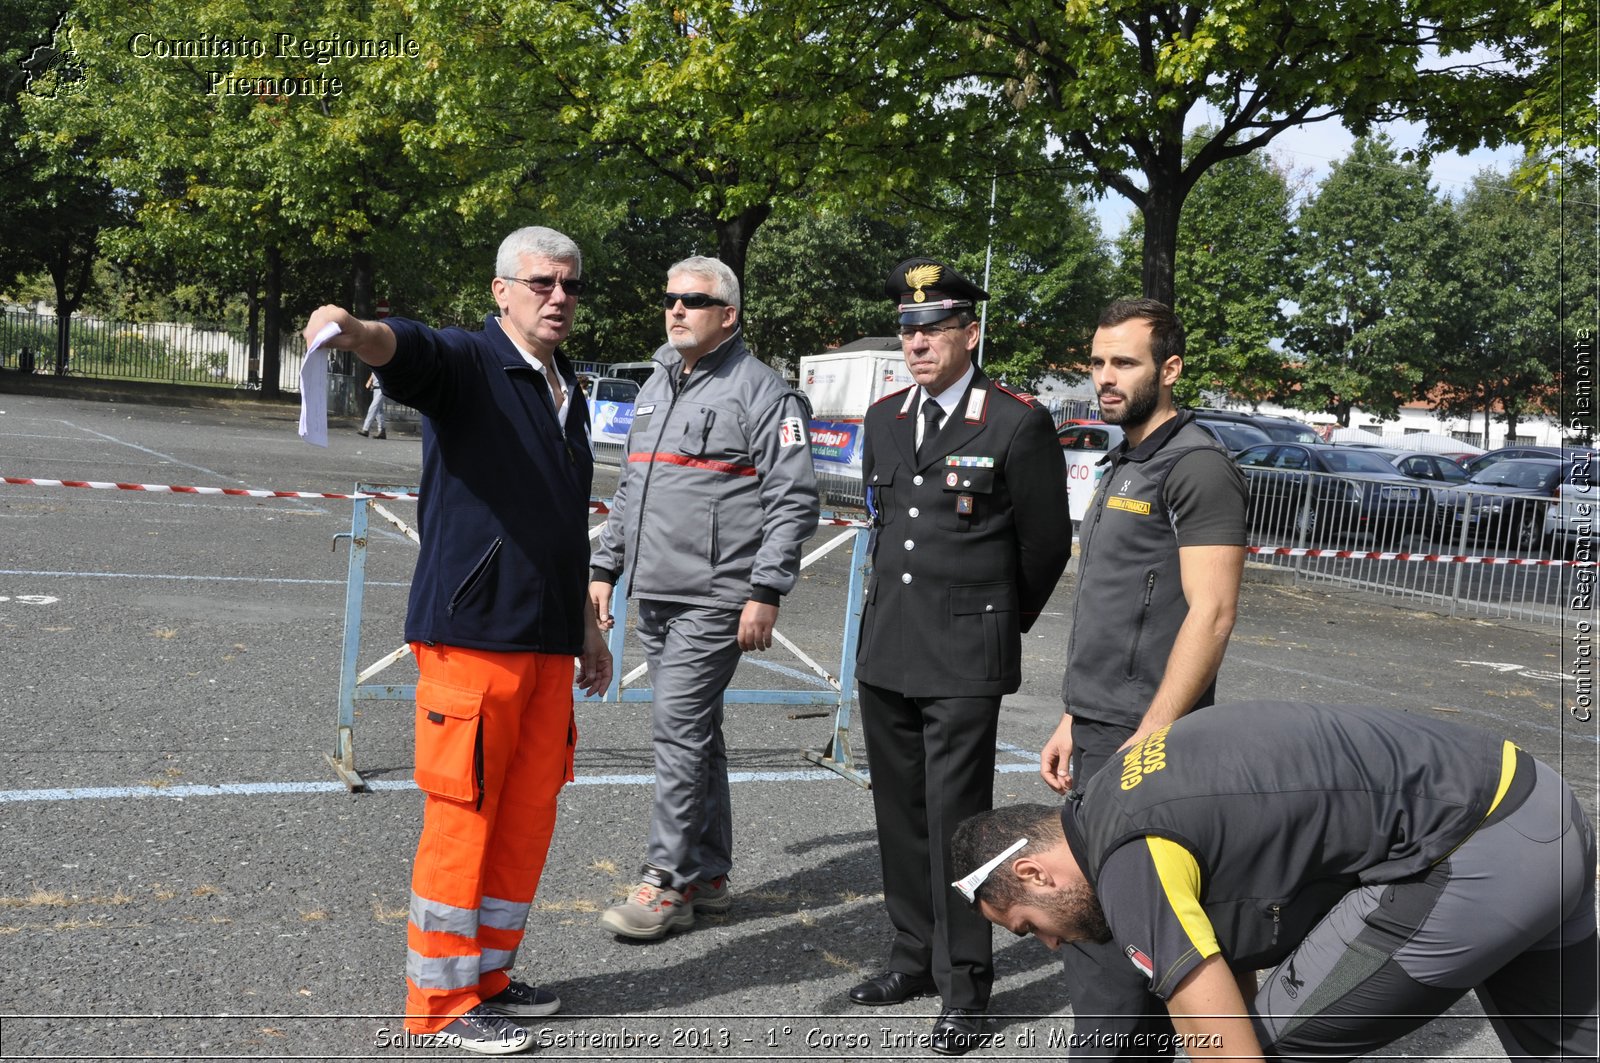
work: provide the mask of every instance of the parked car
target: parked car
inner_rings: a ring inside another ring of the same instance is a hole
[[[1431,505],[1427,488],[1400,473],[1382,455],[1369,450],[1318,444],[1266,444],[1251,447],[1234,456],[1245,475],[1250,489],[1250,527],[1253,532],[1288,527],[1298,536],[1326,541],[1343,536],[1366,534],[1396,539],[1425,531]]]
[[[612,377],[602,377],[594,379],[586,389],[590,403],[601,402],[634,403],[641,385],[631,379]]]
[[[1547,510],[1545,534],[1572,552],[1582,539],[1588,541],[1588,556],[1580,560],[1596,560],[1596,533],[1600,526],[1600,467],[1600,457],[1592,451],[1577,451],[1565,463],[1563,478],[1558,490],[1556,503]]]
[[[1227,410],[1209,407],[1200,407],[1193,410],[1197,418],[1201,418],[1214,423],[1223,421],[1247,425],[1259,429],[1272,441],[1304,443],[1320,443],[1322,439],[1310,425],[1289,417]]]
[[[1197,414],[1195,420],[1196,425],[1213,437],[1226,450],[1233,455],[1246,448],[1265,443],[1271,442],[1271,438],[1262,430],[1250,424],[1238,421],[1214,419],[1207,414]]]
[[[1467,482],[1468,474],[1460,463],[1445,455],[1392,450],[1374,451],[1384,454],[1403,475],[1432,483],[1451,484],[1460,484]]]
[[[1081,421],[1077,422],[1067,422],[1058,427],[1058,438],[1063,450],[1101,450],[1108,451],[1121,443],[1125,436],[1120,426],[1100,422]]]
[[[1471,473],[1459,492],[1453,492],[1459,499],[1454,505],[1453,517],[1457,527],[1464,525],[1470,539],[1506,544],[1523,551],[1536,551],[1544,542],[1547,526],[1547,515],[1554,504],[1566,470],[1566,463],[1559,458],[1510,458],[1480,467]]]
[[[1470,474],[1486,466],[1505,460],[1525,458],[1545,458],[1562,459],[1565,453],[1562,447],[1534,445],[1510,445],[1475,455],[1463,462],[1463,466]]]

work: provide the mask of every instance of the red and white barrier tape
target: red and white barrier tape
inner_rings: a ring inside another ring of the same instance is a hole
[[[0,482],[14,485],[135,491],[144,492],[260,498],[281,498],[355,500],[361,499],[414,500],[418,495],[411,492],[376,492],[348,493],[269,490],[27,478],[0,476]],[[1250,554],[1286,557],[1329,557],[1340,559],[1558,567],[1562,566],[1593,567],[1597,562],[1556,559],[1518,558],[1402,552],[1276,547],[1248,547]],[[868,522],[842,517],[822,517],[819,526],[867,528]],[[591,501],[588,506],[589,512],[602,515],[611,513],[605,502]]]
[[[1557,567],[1563,566],[1592,567],[1595,561],[1570,561],[1562,559],[1550,559],[1401,552],[1279,547],[1257,547],[1246,548],[1250,554],[1289,557],[1330,557],[1340,559],[1375,560],[1393,560],[1409,562],[1458,563],[1475,564]]]
[[[14,485],[79,488],[201,495],[217,495],[258,498],[346,499],[416,499],[416,493],[343,493],[292,491],[275,491],[239,488],[228,488],[44,479],[12,477],[0,477],[0,482]]]

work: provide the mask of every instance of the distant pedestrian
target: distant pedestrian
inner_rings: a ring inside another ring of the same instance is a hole
[[[819,510],[809,439],[809,410],[805,398],[746,348],[742,334],[739,284],[731,269],[717,259],[693,256],[670,267],[663,302],[667,342],[654,355],[654,371],[639,391],[610,517],[591,557],[590,607],[603,630],[613,626],[610,600],[625,569],[651,680],[655,791],[641,880],[626,899],[601,915],[601,926],[624,937],[649,941],[692,926],[696,913],[724,913],[733,904],[727,880],[732,863],[732,812],[723,724],[724,694],[743,653],[770,649],[782,598],[797,585],[803,544],[816,532]]]
[[[561,1007],[555,992],[510,977],[551,842],[560,790],[572,778],[575,743],[574,684],[593,696],[608,689],[613,660],[586,601],[584,575],[593,469],[585,401],[559,345],[568,335],[583,286],[581,254],[575,242],[550,228],[530,227],[512,232],[500,245],[491,290],[500,312],[485,319],[483,330],[435,329],[401,318],[362,322],[335,305],[317,309],[304,330],[308,344],[328,322],[340,327],[327,346],[349,351],[382,373],[388,390],[423,414],[419,557],[410,590],[405,633],[418,663],[415,778],[425,795],[422,832],[413,865],[408,925],[406,1030],[436,1045],[495,1055],[527,1051],[536,1041],[516,1020],[550,1015]],[[547,978],[552,968],[540,957],[529,967]]]
[[[384,412],[385,399],[381,379],[375,371],[370,372],[365,387],[372,392],[368,409],[364,422],[358,432],[361,436],[366,437],[372,429],[376,428],[375,439],[386,439]]]

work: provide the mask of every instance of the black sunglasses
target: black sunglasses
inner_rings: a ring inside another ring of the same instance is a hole
[[[504,277],[505,280],[518,282],[525,285],[534,293],[540,295],[549,295],[558,284],[568,296],[581,296],[587,286],[587,282],[577,278],[558,278],[550,276],[537,276],[528,278],[514,277]]]
[[[664,309],[672,309],[677,302],[681,301],[685,309],[693,310],[714,306],[729,306],[728,302],[704,293],[695,292],[683,293],[665,292],[662,298],[662,305]]]

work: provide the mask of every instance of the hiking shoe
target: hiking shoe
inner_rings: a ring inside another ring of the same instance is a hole
[[[357,434],[363,437],[369,437],[369,430],[362,428],[364,429],[357,429]]]
[[[386,439],[386,430],[380,428],[375,434],[374,438],[381,440]]]
[[[685,901],[690,904],[696,913],[723,914],[731,909],[732,901],[726,874],[712,879],[698,880],[688,886],[684,892]]]
[[[657,940],[674,930],[687,929],[694,923],[694,908],[680,891],[664,884],[665,875],[654,868],[647,868],[642,880],[628,899],[608,909],[601,917],[600,925],[617,935],[640,940]]]
[[[460,1016],[438,1031],[427,1036],[431,1046],[461,1049],[488,1055],[503,1055],[524,1052],[535,1046],[533,1036],[528,1030],[502,1015],[479,1005]]]
[[[552,1015],[560,1010],[561,1001],[553,991],[512,980],[506,988],[497,995],[482,1002],[483,1006],[502,1015],[514,1018],[530,1018]]]

